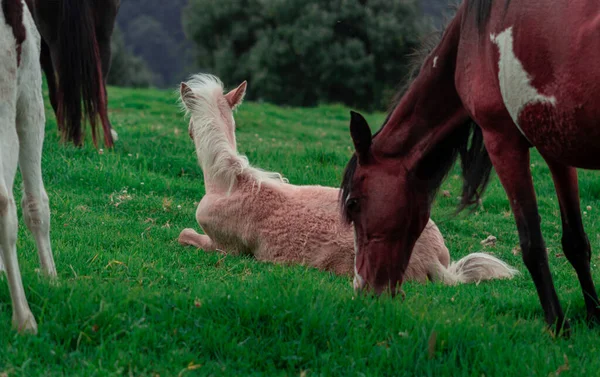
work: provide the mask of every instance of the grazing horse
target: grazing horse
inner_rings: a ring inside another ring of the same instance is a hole
[[[50,101],[55,113],[64,140],[71,141],[78,146],[82,145],[84,139],[82,116],[90,122],[94,144],[97,146],[96,123],[99,117],[104,136],[104,142],[107,147],[111,147],[118,134],[112,129],[108,118],[107,106],[106,81],[111,61],[111,38],[117,13],[120,6],[120,0],[95,1],[91,0],[26,0],[43,40],[42,40],[40,61],[47,79]]]
[[[56,277],[56,271],[49,237],[50,217],[48,198],[42,181],[41,160],[45,126],[45,118],[42,91],[42,74],[39,62],[40,46],[40,36],[36,28],[31,14],[22,0],[0,0],[2,4],[0,15],[0,93],[0,263],[0,269],[5,270],[9,286],[13,312],[12,321],[15,328],[20,331],[33,333],[37,332],[37,325],[26,298],[18,263],[16,249],[17,229],[18,219],[13,193],[13,185],[18,164],[22,174],[24,190],[22,205],[24,219],[27,226],[34,235],[43,272],[50,277]]]
[[[415,243],[427,223],[433,198],[456,158],[460,156],[464,180],[461,209],[477,203],[494,167],[508,196],[516,222],[524,262],[532,277],[548,323],[559,333],[569,328],[555,290],[549,267],[530,169],[530,148],[536,147],[549,166],[558,196],[562,221],[562,246],[580,281],[589,319],[600,319],[598,299],[590,271],[590,245],[582,225],[576,168],[600,169],[600,70],[594,62],[600,61],[600,2],[596,0],[464,0],[438,42],[424,59],[416,76],[390,113],[381,130],[373,136],[364,118],[355,112],[351,114],[350,130],[356,153],[346,167],[340,200],[346,220],[353,224],[358,247],[356,258],[356,277],[363,282],[360,288],[372,288],[378,293],[389,290],[393,294],[401,285]]]
[[[339,189],[320,186],[297,186],[289,184],[277,173],[266,172],[250,166],[246,158],[237,153],[233,109],[241,103],[245,93],[246,82],[224,96],[222,82],[212,75],[197,75],[181,86],[181,101],[191,117],[188,131],[195,144],[197,157],[203,170],[206,194],[198,205],[196,219],[207,235],[200,235],[192,229],[184,229],[179,236],[180,244],[196,246],[207,251],[226,250],[238,254],[242,253],[254,255],[258,260],[283,263],[299,263],[345,275],[352,275],[354,266],[354,242],[352,229],[340,219],[337,203]],[[429,279],[441,281],[447,285],[499,278],[511,278],[516,271],[489,254],[473,253],[456,262],[450,263],[450,256],[439,229],[430,219],[428,225],[416,244],[415,251],[406,271],[407,278],[423,282]]]

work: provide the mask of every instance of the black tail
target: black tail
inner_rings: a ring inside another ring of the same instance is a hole
[[[461,202],[458,207],[457,213],[473,205],[478,206],[480,197],[488,184],[493,166],[484,145],[482,132],[478,125],[470,120],[463,125],[458,127],[430,151],[419,163],[415,171],[415,175],[420,181],[425,183],[425,188],[429,194],[430,201],[434,200],[437,191],[458,157],[460,157],[463,180]]]
[[[463,180],[463,185],[461,199],[457,212],[459,212],[470,206],[478,206],[480,198],[487,186],[493,166],[488,153],[485,147],[482,131],[480,127],[473,123],[471,125],[472,134],[470,146],[465,144],[459,151],[460,155]]]
[[[96,121],[99,116],[103,128],[106,147],[111,147],[113,142],[106,110],[106,95],[104,87],[100,55],[95,30],[95,22],[91,0],[62,0],[62,7],[60,14],[57,49],[59,62],[55,62],[58,75],[58,123],[64,139],[80,146],[83,142],[83,134],[82,115],[90,122],[94,144],[97,146],[97,140]],[[83,99],[83,111],[81,103]]]

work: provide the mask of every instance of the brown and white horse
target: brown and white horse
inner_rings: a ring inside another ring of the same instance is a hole
[[[347,220],[354,225],[357,241],[356,274],[364,283],[361,288],[369,287],[378,292],[399,290],[415,243],[428,221],[433,196],[457,157],[461,158],[464,182],[461,208],[476,203],[484,189],[493,165],[508,196],[517,225],[524,262],[534,281],[548,324],[555,324],[557,332],[568,327],[550,273],[530,169],[530,148],[536,147],[550,167],[559,200],[563,227],[562,245],[565,255],[576,271],[582,288],[589,319],[600,319],[598,298],[590,272],[590,245],[582,225],[576,168],[600,169],[600,70],[595,62],[600,61],[600,2],[596,0],[464,0],[437,44],[424,59],[414,80],[392,111],[379,132],[373,136],[364,118],[357,113],[352,114],[350,129],[356,152],[346,169],[340,200]]]
[[[13,193],[13,187],[17,166],[21,169],[24,189],[22,204],[23,214],[27,226],[34,235],[43,272],[48,276],[55,277],[56,273],[49,236],[50,220],[50,213],[47,195],[42,181],[41,160],[45,126],[44,104],[42,94],[42,74],[39,61],[40,51],[40,37],[30,13],[22,0],[0,0],[2,4],[0,15],[0,93],[0,263],[0,270],[5,270],[9,286],[13,312],[12,320],[13,326],[20,331],[36,333],[37,325],[26,298],[17,259],[16,246],[18,218]]]
[[[40,62],[45,73],[48,85],[50,101],[56,116],[58,125],[64,140],[73,142],[76,146],[82,145],[84,138],[82,119],[88,119],[91,126],[94,144],[97,145],[96,126],[98,117],[104,134],[104,144],[110,148],[117,136],[109,121],[107,111],[107,98],[105,85],[111,62],[111,38],[117,13],[120,6],[120,0],[95,1],[91,0],[26,0],[42,38]]]

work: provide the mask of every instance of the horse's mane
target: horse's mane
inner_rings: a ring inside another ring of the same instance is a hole
[[[487,186],[492,168],[491,161],[483,143],[483,138],[481,130],[471,118],[463,125],[458,127],[421,159],[413,173],[419,181],[424,182],[428,191],[430,202],[434,199],[436,192],[459,156],[460,156],[463,179],[463,184],[461,201],[457,209],[457,213],[473,205],[477,206],[481,195]],[[452,17],[446,17],[443,27],[430,33],[423,38],[420,48],[410,55],[409,72],[403,84],[393,98],[386,118],[382,126],[372,137],[377,135],[385,125],[400,102],[420,72],[424,61],[439,43]],[[344,171],[339,198],[344,220],[349,221],[345,208],[344,202],[352,189],[352,180],[357,168],[358,160],[354,153]],[[464,0],[469,2],[469,7],[474,3],[482,3],[476,8],[491,6],[491,0]],[[450,5],[451,13],[456,13],[459,5]]]
[[[469,2],[468,3],[467,11],[470,15],[474,16],[476,25],[480,31],[482,31],[490,17],[493,0],[464,0]],[[505,0],[505,11],[509,6],[511,0]]]
[[[252,179],[259,187],[265,181],[286,182],[280,173],[265,171],[251,166],[246,156],[239,154],[236,149],[235,140],[233,147],[228,140],[224,130],[231,127],[235,137],[234,119],[232,111],[223,94],[223,84],[218,77],[208,74],[195,74],[185,84],[191,89],[191,93],[187,94],[183,106],[187,116],[192,118],[197,157],[204,173],[213,180],[217,181],[230,192],[240,177],[244,176]],[[179,98],[182,103],[183,98]],[[230,120],[231,124],[227,124]]]

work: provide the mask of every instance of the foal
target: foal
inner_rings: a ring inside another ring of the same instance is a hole
[[[236,148],[234,110],[242,101],[246,88],[246,81],[224,96],[222,82],[213,75],[195,75],[190,81],[181,84],[181,101],[190,116],[189,133],[195,144],[197,157],[204,174],[206,192],[197,209],[196,218],[206,235],[201,235],[188,228],[181,232],[179,242],[184,245],[192,245],[207,251],[226,250],[239,254],[250,254],[260,261],[303,264],[345,275],[353,274],[355,248],[352,228],[342,222],[337,205],[339,189],[319,186],[296,186],[287,183],[279,173],[267,172],[251,167],[246,157],[239,155]],[[439,229],[430,219],[428,224],[418,241],[406,272],[408,279],[424,282],[428,279],[453,284],[500,278],[510,278],[517,272],[503,262],[487,254],[475,253],[451,264],[449,253]],[[355,280],[355,286],[362,283]]]
[[[22,174],[24,190],[22,203],[23,213],[27,226],[34,235],[43,272],[50,277],[55,277],[56,273],[49,236],[50,218],[48,199],[42,180],[41,167],[41,156],[44,137],[45,118],[42,94],[42,78],[39,60],[40,52],[40,36],[29,11],[21,0],[2,0],[2,9],[0,16],[0,95],[0,260],[4,262],[13,308],[12,326],[22,332],[37,333],[37,325],[26,298],[18,263],[16,250],[17,228],[17,212],[13,194],[13,184],[18,163]]]

